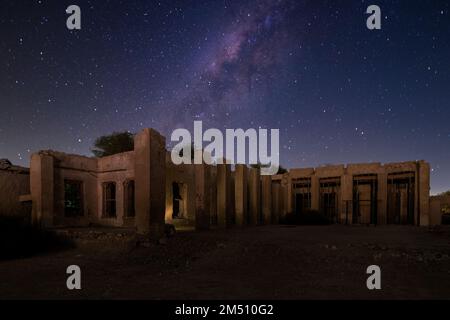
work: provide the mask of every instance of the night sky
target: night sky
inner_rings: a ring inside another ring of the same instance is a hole
[[[307,167],[328,164],[368,162],[391,162],[423,159],[430,162],[432,169],[432,193],[450,190],[450,1],[380,1],[322,0],[294,1],[166,1],[0,0],[0,158],[9,158],[13,163],[28,166],[31,153],[45,148],[91,156],[90,149],[96,137],[116,131],[128,130],[134,133],[145,127],[153,127],[170,139],[170,134],[177,126],[192,129],[194,120],[204,120],[204,127],[229,128],[280,128],[281,164],[285,167]],[[366,28],[366,8],[372,4],[380,5],[383,17],[382,30],[372,32]],[[66,27],[66,8],[72,4],[80,6],[82,14],[82,30],[70,32]]]

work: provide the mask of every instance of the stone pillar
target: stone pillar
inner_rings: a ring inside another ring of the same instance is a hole
[[[211,179],[211,187],[209,191],[210,195],[211,203],[210,209],[211,223],[213,225],[217,225],[217,166],[212,166],[210,167]]]
[[[248,192],[249,202],[249,219],[248,221],[249,225],[256,225],[259,223],[260,205],[260,168],[249,168]]]
[[[228,194],[230,195],[228,198],[228,203],[227,208],[229,208],[229,215],[230,223],[231,225],[235,225],[235,176],[235,172],[231,170],[231,165],[230,168],[230,177],[228,185]]]
[[[271,190],[272,188],[272,216],[271,214],[273,224],[278,224],[279,222],[282,208],[281,207],[282,192],[280,183],[272,183]]]
[[[247,224],[247,215],[248,217],[247,207],[248,199],[247,201],[248,184],[247,180],[248,170],[247,166],[243,164],[237,164],[235,167],[235,208],[236,226],[243,226]]]
[[[217,226],[223,228],[230,227],[232,222],[232,212],[230,206],[230,187],[231,173],[231,169],[229,164],[218,164],[217,167]]]
[[[286,214],[288,213],[292,213],[294,209],[293,196],[292,178],[291,178],[289,174],[288,173],[287,179],[287,183],[285,186],[286,200],[285,204],[286,208]]]
[[[319,178],[315,174],[311,176],[311,209],[315,210],[319,210],[320,204],[319,205],[320,199],[320,193],[319,195],[320,189]]]
[[[52,155],[36,154],[31,155],[30,172],[30,188],[32,200],[32,223],[37,226],[45,227],[49,227],[53,225],[54,205],[54,161]]]
[[[384,173],[379,173],[377,176],[378,187],[377,192],[378,201],[377,206],[377,223],[381,225],[383,225],[387,224],[387,208],[388,188],[387,173],[383,172]]]
[[[338,222],[345,224],[345,223],[352,224],[352,216],[353,186],[353,176],[350,174],[344,174],[341,178],[341,195],[342,203],[338,205],[340,205],[340,216],[339,214],[340,221]]]
[[[211,187],[210,166],[203,164],[195,164],[195,205],[195,227],[197,231],[204,230],[208,230],[210,226],[210,205],[211,207],[210,191],[209,193]]]
[[[426,226],[430,225],[430,196],[429,198],[430,190],[430,165],[424,161],[420,161],[418,164],[419,170],[418,168],[419,181],[418,192],[420,216],[420,226]]]
[[[288,200],[287,193],[287,185],[281,184],[280,188],[281,200],[281,206],[280,217],[283,222],[286,217],[287,213],[287,204]]]
[[[262,206],[263,224],[271,224],[272,222],[272,177],[268,175],[263,175],[261,178],[261,200]]]
[[[156,240],[164,237],[165,217],[165,161],[166,157],[165,142],[165,138],[156,131],[147,127],[136,135],[134,141],[135,169],[135,194],[136,214],[135,221],[137,229],[137,233],[141,236]]]

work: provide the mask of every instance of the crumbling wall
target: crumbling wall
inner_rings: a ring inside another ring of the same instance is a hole
[[[173,223],[174,182],[183,200],[181,217],[182,223],[204,229],[209,227],[208,220],[213,225],[225,227],[233,225],[251,225],[275,223],[290,213],[301,214],[295,207],[322,211],[334,222],[343,223],[353,218],[353,223],[404,223],[387,221],[387,208],[394,200],[400,203],[400,211],[395,206],[395,217],[403,215],[405,205],[403,199],[404,187],[399,191],[395,189],[388,194],[389,181],[397,180],[395,186],[403,184],[403,179],[409,179],[407,184],[408,224],[424,225],[435,224],[438,217],[430,216],[429,185],[429,164],[423,161],[382,164],[378,163],[324,166],[317,168],[292,169],[286,174],[262,178],[258,169],[239,166],[233,171],[230,165],[209,166],[206,171],[202,166],[173,164],[163,142],[165,138],[152,129],[145,129],[135,137],[135,150],[102,158],[93,158],[50,151],[42,151],[32,155],[30,171],[30,186],[33,205],[33,218],[45,226],[61,225],[66,226],[95,224],[115,226],[136,226],[142,234],[160,232],[164,221]],[[83,214],[68,217],[65,195],[68,185],[65,181],[82,183]],[[114,195],[105,203],[105,190],[109,195],[110,189],[104,187],[113,185]],[[132,215],[127,204],[131,198],[135,207]],[[196,223],[196,217],[201,217],[201,223]],[[400,196],[400,201],[395,200],[393,196]],[[22,190],[19,195],[29,194]],[[111,214],[111,204],[115,210]],[[129,189],[130,181],[134,187]],[[307,194],[306,202],[302,197]],[[8,184],[3,189],[11,188]],[[135,192],[136,196],[129,195]]]
[[[42,151],[32,157],[32,169],[34,172],[34,161],[38,161],[38,158],[49,157],[52,159],[53,167],[53,171],[47,179],[53,182],[53,207],[49,209],[53,219],[47,219],[49,224],[56,226],[85,226],[90,224],[95,218],[97,210],[97,199],[98,195],[96,187],[97,175],[97,159],[83,156],[75,155],[52,151]],[[67,216],[65,210],[65,185],[66,181],[75,181],[81,183],[82,195],[82,213],[78,216]],[[34,188],[46,186],[37,186],[33,184]]]
[[[341,222],[352,218],[355,205],[355,200],[354,195],[355,189],[354,178],[363,175],[370,175],[374,182],[376,198],[376,219],[376,224],[384,224],[388,223],[388,179],[392,179],[397,176],[411,176],[411,186],[414,185],[414,189],[412,190],[414,211],[411,223],[418,225],[428,225],[430,217],[429,207],[430,203],[429,199],[430,183],[430,169],[429,164],[424,161],[411,161],[409,162],[389,163],[383,165],[379,163],[374,163],[352,164],[347,166],[341,165],[324,166],[317,168],[291,169],[288,174],[286,202],[287,206],[287,212],[291,214],[294,210],[294,196],[293,184],[296,179],[310,179],[311,205],[311,209],[316,210],[320,210],[320,186],[323,181],[324,185],[329,179],[334,179],[339,182],[339,187],[336,196],[338,197],[337,204],[337,219]],[[367,221],[373,222],[367,211],[358,223],[368,223]],[[367,191],[363,196],[368,197]]]
[[[30,193],[30,182],[29,169],[10,165],[5,165],[0,168],[0,215],[11,216],[21,216],[29,219],[31,215],[31,207],[30,203],[23,203],[19,201],[19,197]]]
[[[430,225],[440,225],[442,221],[442,216],[445,212],[450,214],[450,195],[440,195],[438,196],[434,196],[430,197]]]

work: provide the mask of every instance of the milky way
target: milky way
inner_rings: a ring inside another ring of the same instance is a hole
[[[223,119],[231,113],[236,112],[252,104],[249,100],[252,93],[261,99],[264,92],[265,87],[270,86],[270,81],[276,77],[277,69],[283,62],[282,52],[293,38],[290,34],[285,20],[289,14],[295,13],[296,6],[294,1],[261,1],[240,9],[232,18],[229,24],[216,42],[212,43],[202,58],[199,76],[193,82],[186,86],[186,94],[174,102],[180,110],[184,110],[183,117],[176,113],[173,118],[167,122],[169,127],[191,125],[192,119],[205,120],[213,126],[223,123]]]

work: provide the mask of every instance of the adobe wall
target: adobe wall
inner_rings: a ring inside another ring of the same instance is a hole
[[[156,131],[150,128],[147,128],[140,131],[134,138],[134,155],[135,159],[134,163],[135,177],[135,206],[136,212],[135,223],[137,235],[147,240],[158,240],[164,236],[165,226],[165,207],[166,195],[165,191],[166,179],[166,159],[165,138]]]
[[[116,226],[124,226],[124,182],[134,179],[134,155],[133,151],[102,158],[94,158],[51,151],[42,151],[31,156],[31,189],[32,197],[35,202],[33,214],[36,220],[43,221],[45,226],[86,226],[90,224],[96,224]],[[82,183],[83,206],[82,215],[74,217],[68,217],[65,213],[65,181],[76,181]],[[103,216],[103,186],[104,182],[113,182],[116,186],[116,218],[107,218]]]
[[[11,166],[11,167],[0,169],[0,216],[4,215],[7,216],[21,216],[29,219],[31,216],[31,203],[21,203],[18,198],[22,195],[30,193],[30,180],[29,169],[16,166]]]
[[[168,223],[183,223],[201,229],[208,229],[210,224],[222,227],[251,225],[275,223],[294,210],[295,191],[293,185],[296,179],[310,178],[310,208],[318,210],[325,205],[323,199],[334,199],[338,212],[329,215],[341,222],[353,214],[354,203],[361,203],[358,180],[354,177],[369,175],[376,178],[376,207],[370,209],[369,220],[375,215],[377,224],[387,224],[388,185],[391,174],[402,175],[414,173],[414,224],[427,225],[437,223],[436,199],[432,201],[432,214],[430,214],[429,185],[430,165],[424,161],[381,164],[375,163],[325,166],[316,168],[291,169],[287,174],[261,177],[258,169],[239,166],[233,172],[230,165],[221,165],[205,167],[192,165],[174,165],[165,149],[165,138],[153,129],[143,129],[135,138],[135,150],[102,158],[94,158],[51,151],[42,151],[31,156],[29,189],[26,189],[26,178],[17,176],[8,180],[1,176],[13,174],[0,169],[0,186],[6,190],[25,188],[17,192],[21,195],[30,193],[33,203],[32,220],[44,226],[85,226],[91,224],[115,226],[136,226],[140,234],[160,233],[164,220]],[[65,180],[82,182],[83,216],[67,217],[65,213]],[[105,215],[104,186],[108,183],[115,184],[115,217]],[[173,219],[173,182],[180,185],[180,194],[183,199],[182,219]],[[127,216],[127,206],[126,185],[131,181],[135,182],[135,215]],[[14,208],[14,204],[0,201],[1,215],[9,208]],[[365,219],[356,223],[367,223],[367,210],[362,215],[360,206],[354,215]],[[367,195],[365,186],[360,193]],[[409,210],[408,217],[413,217]],[[14,199],[15,195],[7,198]]]
[[[450,213],[450,195],[441,195],[437,196],[434,196],[430,197],[430,225],[440,225],[442,220],[441,221],[443,213]]]
[[[92,217],[92,221],[103,225],[116,226],[134,226],[134,217],[126,217],[125,188],[126,184],[130,181],[134,181],[135,174],[134,169],[134,151],[130,151],[114,155],[99,158],[97,164],[97,176],[96,191],[97,197],[96,214]],[[115,183],[116,189],[116,218],[110,218],[104,215],[103,204],[103,193],[104,183]]]
[[[33,199],[36,203],[34,215],[36,220],[43,220],[45,226],[84,226],[89,224],[92,219],[94,219],[97,211],[97,159],[76,155],[66,154],[61,152],[49,151],[43,151],[32,155],[31,162],[31,189]],[[65,202],[64,188],[66,180],[77,181],[82,182],[83,204],[83,215],[76,217],[66,217],[64,210],[64,200]]]
[[[338,178],[340,183],[338,197],[338,218],[342,220],[353,214],[353,180],[355,176],[362,175],[375,175],[377,182],[377,223],[382,224],[387,224],[387,216],[388,178],[390,174],[404,174],[410,172],[414,173],[414,196],[414,224],[419,225],[429,225],[430,221],[429,209],[430,173],[430,169],[429,164],[424,161],[410,162],[390,163],[382,165],[378,163],[350,164],[346,166],[342,165],[336,165],[313,168],[291,169],[288,174],[287,185],[287,212],[293,212],[294,208],[294,197],[293,182],[295,179],[306,178],[310,179],[311,205],[311,209],[315,210],[319,210],[320,194],[320,185],[321,179],[332,178]]]

